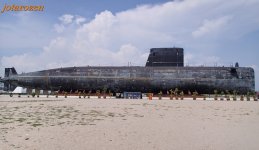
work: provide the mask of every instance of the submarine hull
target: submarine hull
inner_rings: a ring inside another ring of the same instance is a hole
[[[166,92],[171,89],[177,88],[185,92],[190,91],[196,91],[199,93],[214,93],[214,90],[220,91],[236,91],[245,94],[248,92],[254,92],[255,87],[254,70],[248,67],[240,67],[237,65],[234,67],[184,67],[184,48],[151,48],[145,67],[122,67],[111,67],[107,66],[97,67],[76,67],[60,68],[28,73],[18,74],[14,68],[5,68],[5,87],[10,89],[16,85],[33,89],[68,91],[85,90],[85,91],[108,90],[115,92],[122,92],[126,91],[139,92],[154,92],[156,93],[161,91]]]
[[[52,90],[71,91],[82,90],[89,91],[89,90],[93,91],[106,89],[115,92],[133,91],[148,92],[157,92],[161,91],[165,92],[171,89],[177,88],[186,92],[189,91],[196,91],[199,93],[213,93],[214,90],[221,91],[236,91],[241,94],[241,93],[254,92],[255,87],[254,82],[254,69],[247,67],[237,67],[239,68],[231,67],[109,67],[79,67],[61,68],[28,73],[26,73],[9,77],[9,78],[13,85],[35,89]]]

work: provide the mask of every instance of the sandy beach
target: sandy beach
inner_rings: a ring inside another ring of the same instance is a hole
[[[198,150],[244,150],[244,149],[255,150],[259,150],[259,101],[223,101],[205,100],[199,99],[195,101],[190,99],[180,100],[170,100],[166,99],[150,101],[146,99],[138,100],[114,99],[102,99],[90,98],[92,99],[66,98],[62,97],[56,98],[52,97],[28,98],[23,95],[20,99],[16,96],[12,97],[0,95],[0,150],[18,149],[35,150],[54,150],[58,149],[67,150],[96,150],[112,149],[129,150],[151,150],[195,149]]]

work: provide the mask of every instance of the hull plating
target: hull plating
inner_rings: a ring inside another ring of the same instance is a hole
[[[254,82],[254,71],[252,68],[244,67],[232,68],[234,67],[72,67],[68,68],[63,68],[47,70],[36,72],[27,73],[9,77],[13,84],[25,87],[48,90],[62,90],[66,91],[85,90],[93,90],[91,91],[107,89],[116,92],[130,91],[151,92],[165,91],[176,88],[186,91],[194,91],[196,90],[200,93],[213,93],[214,90],[223,91],[231,91],[235,90],[240,93],[253,92],[255,87]]]

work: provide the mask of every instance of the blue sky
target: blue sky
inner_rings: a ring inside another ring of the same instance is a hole
[[[0,14],[0,75],[3,76],[3,68],[14,66],[19,73],[59,67],[93,65],[127,65],[129,61],[134,65],[144,65],[151,47],[183,47],[185,50],[185,63],[189,65],[221,65],[228,66],[237,62],[242,66],[249,66],[255,68],[256,80],[256,90],[259,90],[258,79],[259,81],[259,63],[258,59],[259,53],[259,0],[234,0],[230,1],[220,0],[206,1],[208,0],[184,0],[180,1],[148,0],[137,1],[135,0],[128,1],[114,0],[104,1],[96,0],[94,1],[82,0],[0,0],[0,10],[5,4],[30,5],[45,5],[45,12],[7,12]]]

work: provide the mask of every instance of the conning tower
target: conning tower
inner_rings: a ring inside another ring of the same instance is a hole
[[[150,53],[146,63],[146,67],[182,67],[184,66],[184,49],[182,48],[151,48],[150,51]]]

